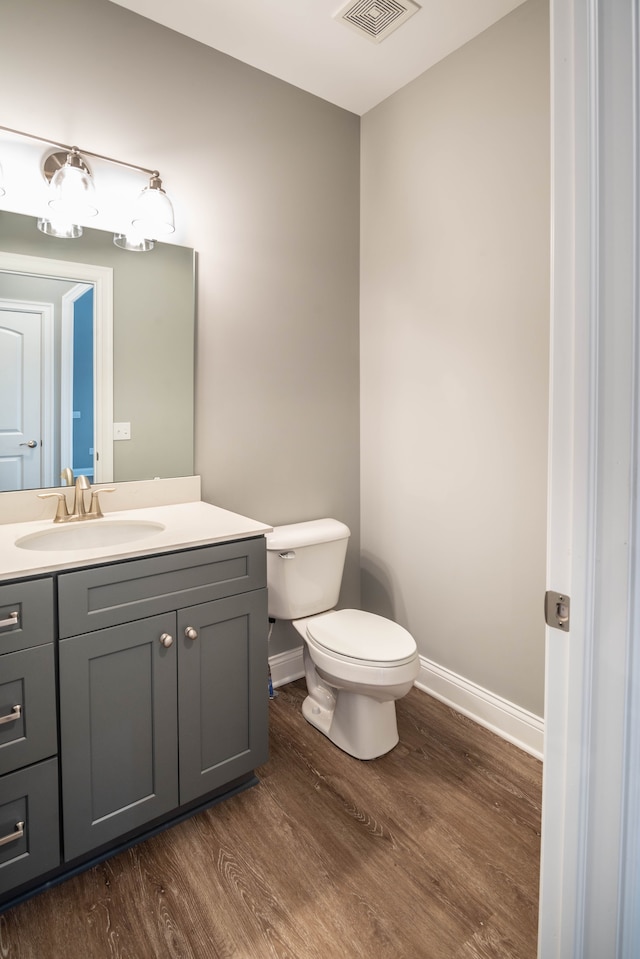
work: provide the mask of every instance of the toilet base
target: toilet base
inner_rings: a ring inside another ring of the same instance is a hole
[[[345,752],[357,759],[368,760],[381,756],[393,749],[399,741],[394,700],[380,702],[368,696],[342,690],[331,690],[334,694],[334,702],[325,704],[308,695],[303,703],[302,710],[305,719]]]

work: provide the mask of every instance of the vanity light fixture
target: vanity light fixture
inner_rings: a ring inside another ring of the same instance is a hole
[[[148,252],[154,248],[154,241],[143,237],[131,230],[129,233],[124,233],[114,234],[113,243],[118,247],[124,250],[135,252]]]
[[[132,218],[132,227],[140,234],[147,237],[167,236],[175,231],[173,208],[170,200],[163,188],[158,171],[153,171],[150,178],[149,185],[141,192],[136,201]]]
[[[94,179],[85,157],[91,157],[149,176],[148,185],[142,190],[133,205],[129,221],[124,231],[114,233],[114,244],[122,249],[138,252],[147,252],[153,249],[155,240],[175,232],[174,214],[172,204],[163,187],[158,171],[122,161],[91,151],[67,145],[0,125],[0,131],[46,144],[56,149],[45,157],[42,172],[49,185],[48,210],[36,220],[38,229],[47,235],[64,238],[76,238],[82,235],[82,223],[98,214],[98,207]],[[6,192],[2,180],[2,169],[0,166],[0,197]]]
[[[96,216],[98,212],[95,197],[95,190],[90,168],[75,146],[68,152],[54,152],[45,159],[43,170],[45,178],[49,180],[50,197],[47,203],[57,216],[72,223]]]
[[[82,226],[57,218],[48,219],[44,218],[37,218],[37,229],[47,235],[60,238],[72,239],[79,238],[83,232]]]

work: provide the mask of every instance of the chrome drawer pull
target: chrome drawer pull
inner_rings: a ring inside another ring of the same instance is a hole
[[[16,721],[21,717],[22,708],[21,705],[14,705],[10,714],[0,717],[0,725]]]
[[[8,618],[0,621],[0,628],[6,627],[13,626],[17,625],[19,620],[19,611],[13,611],[8,614]]]
[[[25,824],[23,820],[16,823],[14,832],[0,838],[0,846],[2,846],[22,838],[24,835],[24,830]]]

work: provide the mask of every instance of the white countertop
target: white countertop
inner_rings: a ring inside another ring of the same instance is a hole
[[[201,501],[173,504],[105,513],[104,519],[81,521],[92,524],[117,521],[137,521],[161,523],[165,528],[141,539],[109,546],[55,550],[24,549],[15,545],[16,541],[25,536],[53,528],[52,519],[0,525],[0,581],[10,579],[154,554],[180,549],[257,536],[270,532],[272,527]],[[55,524],[57,528],[62,529],[75,524]]]

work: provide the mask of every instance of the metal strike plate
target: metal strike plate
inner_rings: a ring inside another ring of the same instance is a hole
[[[570,628],[570,597],[564,594],[553,591],[547,591],[545,595],[545,620],[548,626],[568,632]]]

